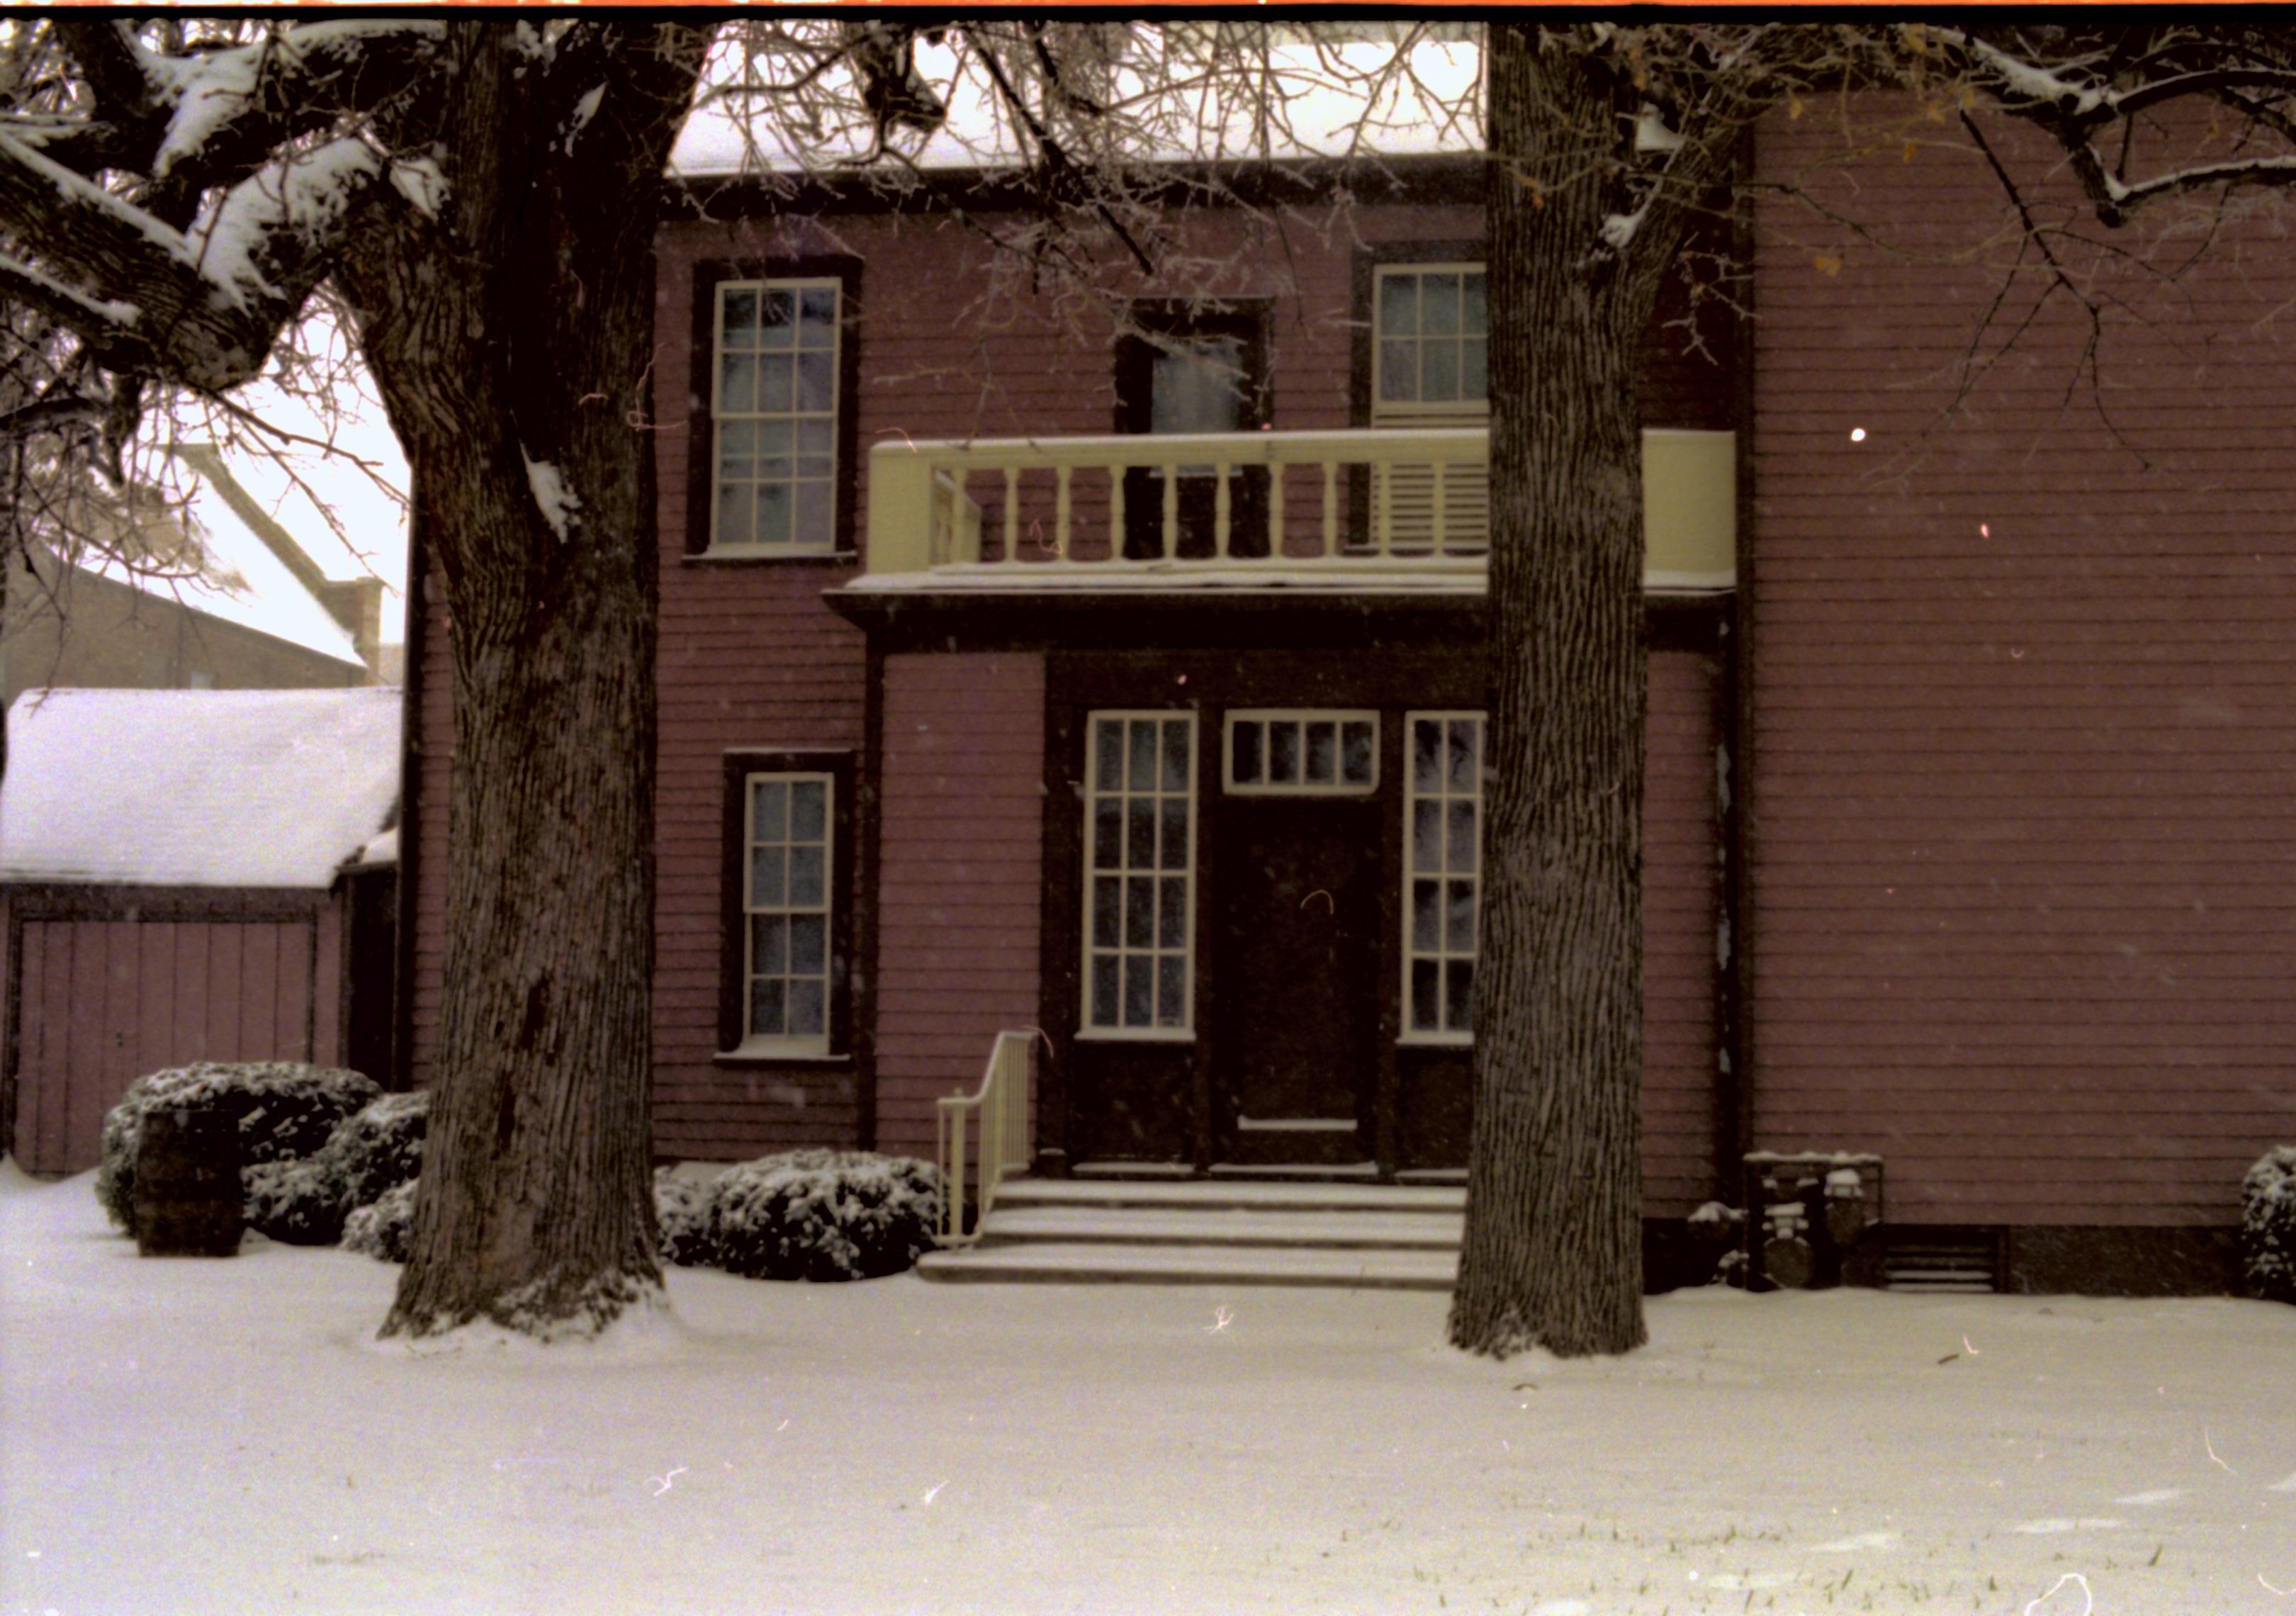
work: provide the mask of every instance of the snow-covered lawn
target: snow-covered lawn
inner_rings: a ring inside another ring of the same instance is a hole
[[[1621,1612],[1901,1611],[2296,1613],[2296,1308],[2237,1301],[1689,1294],[1652,1302],[1651,1348],[1621,1362],[1477,1361],[1441,1348],[1442,1297],[1312,1291],[927,1285],[911,1277],[824,1288],[674,1272],[675,1318],[594,1349],[475,1349],[418,1358],[371,1344],[396,1271],[349,1253],[250,1243],[235,1261],[144,1261],[103,1224],[86,1178],[40,1186],[0,1167],[0,1608],[8,1612]]]

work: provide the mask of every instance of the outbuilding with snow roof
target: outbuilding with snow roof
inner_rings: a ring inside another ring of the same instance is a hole
[[[0,1124],[20,1165],[37,1172],[73,1172],[95,1164],[102,1115],[137,1074],[195,1060],[293,1059],[353,1067],[381,1079],[390,1072],[397,934],[396,827],[400,764],[400,692],[370,687],[333,690],[163,691],[66,689],[22,696],[9,711],[7,776],[0,787],[0,905],[5,914],[5,1057],[0,1070]]]

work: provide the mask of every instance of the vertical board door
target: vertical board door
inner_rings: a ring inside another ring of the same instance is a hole
[[[197,1061],[308,1060],[313,1059],[316,930],[313,921],[212,922],[25,920],[17,963],[17,1104],[15,1154],[26,1170],[45,1173],[78,1173],[98,1164],[103,1117],[137,1075]]]

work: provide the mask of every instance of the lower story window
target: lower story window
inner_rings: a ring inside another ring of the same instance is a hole
[[[1189,714],[1094,712],[1088,722],[1084,1030],[1114,1036],[1185,1036],[1192,1026],[1193,847],[1195,802],[1194,719]]]
[[[1405,923],[1405,1039],[1456,1043],[1472,1035],[1480,885],[1483,714],[1468,712],[1416,712],[1406,715],[1409,746],[1406,813],[1407,867]]]
[[[748,1038],[828,1047],[830,802],[833,782],[825,775],[755,775],[749,780],[748,891]]]
[[[827,1055],[841,1046],[840,903],[846,880],[847,806],[852,765],[849,752],[754,752],[726,755],[726,951],[719,1047],[732,1055],[806,1058]]]

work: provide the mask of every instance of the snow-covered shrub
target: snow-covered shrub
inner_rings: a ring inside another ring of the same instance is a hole
[[[808,1149],[734,1166],[709,1187],[709,1233],[716,1265],[742,1276],[826,1281],[873,1277],[901,1272],[933,1246],[942,1196],[939,1169],[922,1161],[861,1153]]]
[[[660,1255],[668,1262],[685,1266],[716,1266],[716,1248],[710,1225],[714,1184],[679,1176],[674,1169],[664,1167],[655,1171],[654,1188]]]
[[[384,1261],[404,1264],[409,1259],[416,1181],[410,1178],[384,1193],[378,1200],[353,1210],[343,1221],[342,1246]]]
[[[274,1239],[298,1244],[332,1244],[341,1238],[345,1217],[357,1208],[373,1202],[390,1189],[415,1177],[420,1168],[427,1124],[427,1090],[383,1095],[340,1123],[317,1153],[303,1160],[260,1164],[246,1171],[247,1218],[250,1224]]]
[[[2296,1304],[2296,1146],[2284,1145],[2270,1150],[2246,1172],[2243,1186],[2243,1248],[2247,1281],[2253,1295]]]
[[[241,1063],[202,1062],[152,1072],[135,1079],[105,1119],[95,1194],[116,1226],[132,1235],[135,1168],[144,1117],[157,1108],[219,1107],[236,1120],[243,1176],[264,1164],[307,1157],[324,1144],[338,1124],[381,1095],[377,1084],[357,1072],[287,1061]]]

